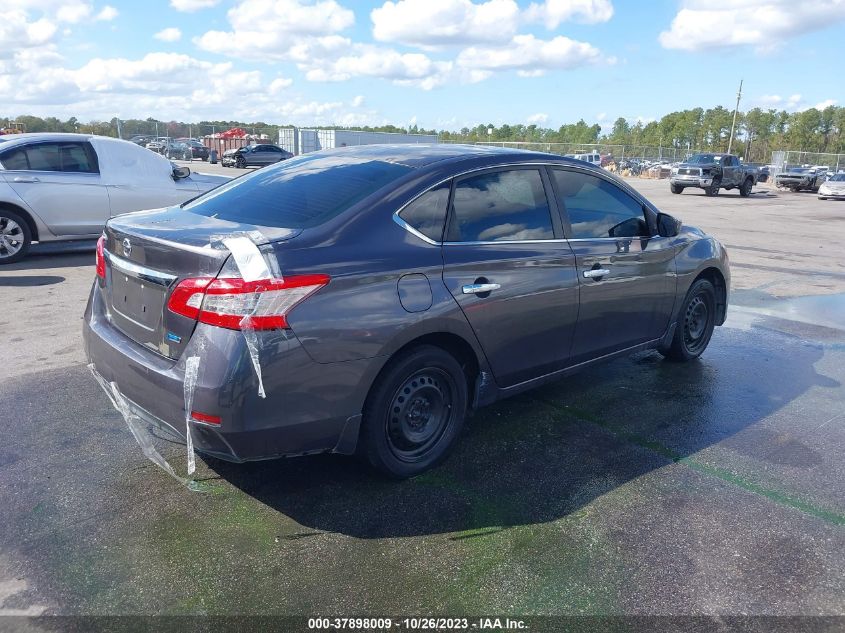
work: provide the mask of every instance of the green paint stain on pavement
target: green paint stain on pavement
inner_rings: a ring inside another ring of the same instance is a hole
[[[544,400],[541,403],[570,418],[577,418],[596,424],[618,438],[654,452],[674,462],[683,464],[697,471],[720,479],[766,498],[776,503],[793,508],[836,525],[845,525],[845,515],[834,511],[819,507],[787,493],[765,487],[722,468],[702,463],[691,457],[684,456],[659,442],[628,431],[619,424],[609,422],[585,410]]]

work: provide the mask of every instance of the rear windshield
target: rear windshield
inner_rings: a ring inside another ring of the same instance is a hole
[[[276,227],[298,229],[316,226],[327,221],[391,182],[411,172],[410,167],[372,159],[337,155],[323,156],[315,154],[294,158],[231,181],[186,204],[183,208],[197,214],[229,221]]]

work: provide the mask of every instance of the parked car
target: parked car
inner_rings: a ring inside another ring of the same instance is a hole
[[[220,157],[220,162],[223,167],[235,167],[236,155],[239,148],[232,148],[224,151]]]
[[[704,189],[706,196],[716,196],[722,188],[729,190],[737,187],[741,196],[748,197],[758,180],[759,170],[753,166],[743,165],[737,156],[729,154],[715,154],[703,153],[692,156],[676,167],[672,168],[670,178],[670,189],[673,194],[681,194],[685,188],[692,187]]]
[[[177,167],[164,158],[128,141],[83,134],[43,134],[16,135],[0,145],[0,264],[14,262],[25,256],[32,242],[45,242],[63,240],[97,239],[109,218],[122,213],[178,204],[228,180],[225,176],[191,174],[189,169]]]
[[[768,165],[764,165],[759,168],[758,183],[763,183],[768,182],[771,171],[771,167]]]
[[[210,151],[203,143],[196,139],[183,138],[176,141],[187,144],[191,150],[191,158],[186,160],[198,158],[206,162],[209,159]]]
[[[191,147],[187,144],[182,142],[172,142],[166,146],[164,154],[170,160],[191,161],[193,156]]]
[[[172,141],[171,137],[156,137],[145,145],[146,148],[156,153],[163,155],[167,152],[165,151]]]
[[[805,190],[808,191],[818,192],[821,186],[825,181],[827,176],[826,170],[820,170],[813,167],[795,167],[777,175],[775,181],[777,187],[789,189],[794,192]]]
[[[456,441],[468,411],[602,361],[639,350],[657,349],[673,361],[699,357],[726,316],[730,276],[726,252],[716,239],[665,214],[620,179],[599,168],[553,155],[501,148],[453,145],[370,145],[307,154],[241,177],[180,207],[111,218],[99,245],[96,275],[83,321],[87,357],[104,384],[113,383],[134,416],[187,438],[203,453],[236,462],[282,456],[326,452],[364,455],[374,467],[392,477],[412,477],[436,464]],[[186,366],[191,368],[186,409]]]
[[[583,161],[599,167],[602,163],[602,159],[601,155],[597,152],[592,152],[594,153],[576,154],[572,156],[574,159]]]
[[[250,145],[235,149],[223,165],[244,168],[251,166],[264,166],[292,158],[293,154],[276,145],[270,144],[259,144],[257,145]],[[228,150],[224,154],[224,158],[227,158]]]
[[[144,147],[150,142],[156,138],[148,135],[135,135],[128,139],[131,142]]]
[[[821,184],[818,190],[818,196],[820,200],[834,199],[845,200],[845,173],[840,172],[833,175],[828,180]]]

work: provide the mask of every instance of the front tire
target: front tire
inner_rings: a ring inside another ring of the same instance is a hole
[[[681,194],[683,191],[683,187],[674,184],[670,184],[670,187],[671,193],[676,194]]]
[[[710,197],[714,197],[718,195],[721,185],[721,179],[715,179],[712,183],[710,187],[705,189],[705,194]]]
[[[32,237],[28,223],[17,213],[11,210],[0,207],[0,265],[14,263],[25,257],[31,245]]]
[[[659,350],[668,360],[679,362],[687,362],[700,356],[708,346],[715,326],[716,304],[716,295],[715,288],[708,279],[699,279],[691,287],[686,296],[677,320],[674,335],[671,343],[668,348],[663,348]]]
[[[466,376],[457,360],[441,348],[423,344],[392,360],[382,371],[371,389],[364,407],[360,450],[372,467],[391,478],[402,479],[415,476],[431,468],[444,458],[461,432],[467,409],[468,391]]]
[[[245,159],[241,156],[238,156],[235,163],[235,167],[241,169],[245,169],[246,167],[246,163]]]
[[[749,197],[751,193],[753,187],[753,183],[752,178],[747,178],[740,187],[739,192],[742,197]]]

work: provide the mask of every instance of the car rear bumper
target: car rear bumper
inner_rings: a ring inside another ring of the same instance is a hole
[[[83,334],[86,354],[92,369],[107,382],[114,382],[138,417],[185,440],[187,429],[185,407],[185,365],[190,356],[201,357],[191,410],[222,418],[219,426],[191,420],[190,428],[195,450],[226,460],[238,462],[333,451],[347,454],[354,452],[367,385],[363,385],[362,376],[368,375],[366,365],[375,360],[322,364],[314,362],[290,331],[259,332],[259,358],[266,398],[258,396],[258,381],[242,332],[199,324],[179,361],[165,358],[128,338],[110,323],[101,293],[95,283],[84,318]]]

